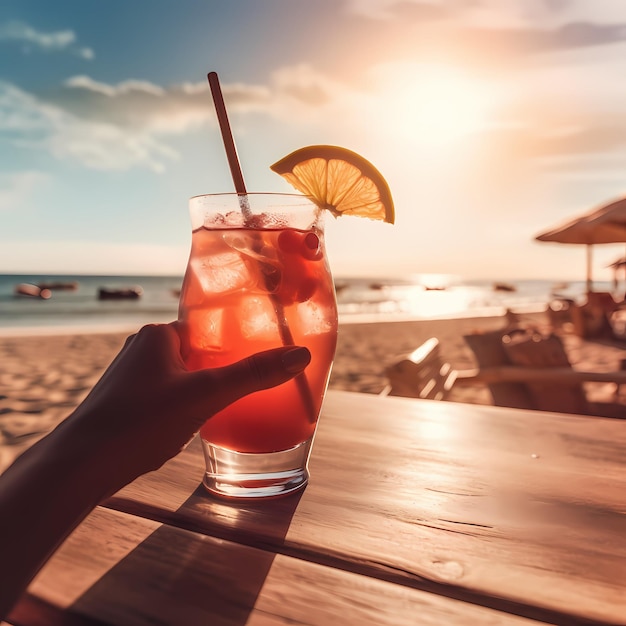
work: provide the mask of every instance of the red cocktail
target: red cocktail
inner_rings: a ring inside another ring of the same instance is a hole
[[[322,220],[324,212],[303,196],[280,194],[219,194],[192,198],[190,204],[193,231],[191,252],[180,298],[179,318],[183,331],[183,358],[191,370],[228,365],[256,352],[289,344],[307,346],[313,358],[303,375],[280,386],[244,397],[208,420],[200,431],[207,465],[204,484],[212,492],[238,497],[257,497],[287,493],[305,485],[308,478],[307,463],[334,356],[337,334],[337,313],[334,287],[325,252]]]

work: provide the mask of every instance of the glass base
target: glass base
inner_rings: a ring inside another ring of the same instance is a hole
[[[207,468],[203,481],[204,487],[211,493],[232,498],[258,498],[282,496],[301,489],[307,484],[309,476],[307,465],[313,438],[287,450],[269,453],[241,453],[217,446],[202,439],[202,446]]]

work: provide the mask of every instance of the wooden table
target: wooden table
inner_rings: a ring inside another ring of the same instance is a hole
[[[32,584],[10,619],[17,625],[95,624],[134,625],[347,625],[600,624],[626,624],[626,421],[329,391],[310,463],[312,481],[301,494],[271,501],[237,503],[209,497],[199,485],[204,463],[197,441],[159,471],[142,477],[104,503],[74,532]]]

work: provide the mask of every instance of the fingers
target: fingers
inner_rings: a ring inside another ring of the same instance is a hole
[[[290,347],[286,349],[282,348],[256,354],[233,365],[234,375],[241,381],[243,380],[248,387],[248,393],[276,386],[285,382],[303,371],[310,362],[311,355],[308,349],[303,347]],[[227,372],[227,376],[232,376],[232,372]]]
[[[310,362],[311,354],[307,348],[290,346],[275,349],[255,354],[229,366],[190,373],[188,377],[187,392],[195,400],[197,404],[214,413],[240,398],[251,393],[276,386],[286,382],[302,372]]]
[[[131,372],[140,372],[151,381],[161,376],[161,384],[172,385],[170,397],[167,402],[182,403],[189,408],[189,414],[193,421],[203,421],[229,404],[248,394],[282,384],[301,373],[311,361],[311,355],[307,347],[285,346],[252,355],[229,366],[190,372],[185,368],[180,352],[180,338],[178,324],[174,322],[169,324],[145,325],[129,340],[127,347],[132,349],[132,357],[125,362]],[[126,346],[122,353],[127,352]]]
[[[143,326],[136,334],[128,338],[126,347],[132,345],[139,358],[145,360],[146,367],[152,365],[168,371],[179,369],[185,369],[180,352],[181,342],[176,322],[165,324],[151,324]]]

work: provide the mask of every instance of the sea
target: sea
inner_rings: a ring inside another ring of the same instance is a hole
[[[176,319],[182,276],[137,276],[0,274],[0,330],[57,332],[63,328],[91,330],[117,330],[139,328],[142,324],[165,322]],[[511,281],[467,280],[454,276],[432,275],[424,276],[416,275],[406,279],[337,277],[335,281],[340,323],[437,319],[502,315],[508,309],[521,313],[545,310],[547,303],[557,295],[577,300],[582,299],[585,292],[585,282],[560,282],[552,280],[515,280]],[[16,295],[15,287],[23,283],[38,285],[42,283],[76,283],[74,290],[52,289],[49,299]],[[97,297],[99,289],[125,289],[139,287],[143,295],[137,299],[101,300]],[[613,285],[596,283],[594,289],[611,291]]]

